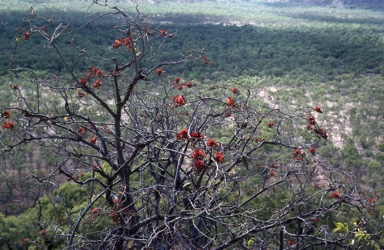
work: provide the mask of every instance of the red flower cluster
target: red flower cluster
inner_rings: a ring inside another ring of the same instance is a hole
[[[88,129],[82,126],[80,126],[77,131],[79,132],[77,133],[79,133],[83,136],[86,134],[87,130]]]
[[[209,139],[207,142],[207,146],[210,147],[219,147],[220,144],[213,139]]]
[[[369,202],[370,204],[374,204],[375,203],[375,199],[371,197],[370,199],[369,197]]]
[[[272,128],[274,126],[274,122],[272,121],[271,121],[267,123],[268,128]]]
[[[127,49],[131,49],[131,39],[128,37],[127,36],[124,40],[121,38],[117,39],[113,45],[112,44],[112,49],[116,49],[123,45],[126,46]]]
[[[206,153],[202,150],[198,149],[194,149],[196,150],[191,154],[191,157],[195,160],[202,160],[206,157]]]
[[[231,91],[232,91],[232,93],[236,95],[240,94],[239,90],[235,87],[233,87]]]
[[[96,80],[94,84],[93,83],[93,87],[98,89],[99,91],[102,84],[102,82],[100,80]]]
[[[6,120],[3,124],[3,128],[6,129],[14,129],[14,123],[11,121],[6,122]]]
[[[295,159],[299,161],[302,161],[305,156],[306,156],[306,152],[304,150],[297,148],[299,149],[297,149],[292,153],[294,158]]]
[[[309,130],[313,129],[311,128],[316,125],[316,123],[315,119],[311,114],[308,118],[308,122],[307,129]]]
[[[202,171],[205,167],[205,162],[201,160],[195,160],[194,163],[194,168],[196,173],[198,173]]]
[[[88,85],[88,81],[86,79],[82,78],[80,78],[79,80],[78,78],[78,83],[82,85]]]
[[[183,86],[190,88],[194,85],[190,82],[190,81],[184,84],[180,83],[180,78],[178,77],[171,83],[171,87],[177,87],[178,90],[181,90],[185,87]]]
[[[185,86],[189,88],[191,88],[193,86],[191,82],[189,80],[186,84],[185,82]]]
[[[316,149],[312,147],[309,149],[309,150],[312,155],[315,155],[316,153]]]
[[[160,36],[167,36],[168,34],[168,33],[166,29],[162,29],[160,32]]]
[[[95,136],[90,138],[90,143],[95,144],[97,140],[97,138]]]
[[[200,132],[192,132],[191,134],[191,138],[197,138],[204,139],[204,135]]]
[[[288,240],[287,244],[288,242],[288,245],[294,245],[295,243],[295,241],[293,240]]]
[[[320,113],[324,113],[323,112],[320,107],[316,106],[317,107],[313,108],[316,112]]]
[[[78,92],[77,96],[80,98],[84,97],[87,95],[80,90],[78,90]]]
[[[23,36],[22,37],[23,40],[29,40],[30,39],[30,35],[29,32],[25,32]]]
[[[193,163],[194,168],[197,173],[201,172],[204,168],[206,165],[204,161],[203,161],[206,156],[206,153],[204,151],[197,149],[191,154],[191,158],[192,157],[194,162]]]
[[[333,198],[340,198],[340,196],[339,192],[335,191],[334,191],[332,195]]]
[[[11,115],[10,111],[9,110],[5,110],[1,115],[1,117],[5,117],[9,119]]]
[[[214,156],[214,160],[220,163],[224,162],[224,154],[222,152],[218,151],[219,152],[216,152]]]
[[[184,128],[180,131],[181,132],[176,134],[176,138],[180,140],[183,139],[188,139],[188,132],[186,128]]]
[[[162,68],[158,68],[156,71],[156,74],[159,76],[161,76],[163,72],[163,69]]]
[[[229,98],[228,96],[227,101],[228,106],[234,106],[234,101],[230,96]]]
[[[95,75],[99,77],[103,77],[104,75],[103,71],[97,68],[98,67],[92,67],[94,68],[89,68],[86,73],[86,77],[84,78],[80,78],[76,81],[81,85],[83,85],[85,86],[89,84],[89,82]],[[94,84],[93,85],[94,88],[100,89],[100,87],[102,83],[100,80],[96,80]],[[84,97],[82,95],[78,93],[79,98],[80,97]]]
[[[178,96],[173,96],[172,99],[173,102],[176,106],[177,107],[181,106],[187,103],[186,102],[186,101],[183,95],[176,95]]]
[[[328,136],[326,131],[320,128],[316,128],[315,127],[314,132],[322,137],[322,138],[327,139]]]
[[[318,127],[317,123],[316,123],[315,119],[311,114],[308,118],[308,122],[307,127],[308,130],[312,130],[317,134],[321,136],[322,138],[327,139],[328,136],[326,131]]]

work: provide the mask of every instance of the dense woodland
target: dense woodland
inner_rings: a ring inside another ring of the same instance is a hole
[[[380,199],[384,194],[383,178],[384,150],[384,110],[384,20],[383,9],[369,10],[374,6],[380,6],[380,1],[305,1],[242,1],[244,8],[255,10],[247,12],[230,2],[224,1],[221,8],[214,8],[215,1],[177,1],[156,1],[143,3],[141,10],[147,14],[146,19],[160,29],[166,28],[176,38],[167,40],[153,52],[147,61],[176,61],[182,53],[194,47],[204,48],[209,65],[197,62],[164,68],[166,74],[192,80],[198,86],[221,85],[229,89],[233,86],[248,88],[258,87],[262,90],[260,105],[274,104],[294,111],[307,107],[321,106],[330,140],[319,142],[317,154],[337,171],[350,173],[351,180],[359,182],[360,196],[376,200],[369,216],[381,218],[384,212],[384,205]],[[31,79],[36,74],[42,79],[65,73],[65,66],[49,44],[38,36],[32,36],[28,42],[21,40],[30,5],[41,12],[45,9],[39,3],[44,1],[28,0],[16,8],[3,3],[0,7],[0,42],[3,53],[0,54],[0,83],[3,87],[0,91],[0,108],[13,101],[9,84],[16,82],[26,90],[36,87]],[[39,211],[26,209],[43,202],[49,207],[49,197],[40,198],[46,193],[47,186],[34,185],[35,181],[31,176],[50,171],[50,167],[59,161],[49,152],[37,152],[30,144],[22,150],[1,155],[0,192],[0,228],[9,228],[8,232],[0,229],[0,247],[6,246],[2,240],[15,233],[13,226]],[[95,65],[102,68],[108,64],[100,59],[113,54],[117,61],[123,61],[124,55],[110,48],[119,33],[114,31],[110,19],[106,16],[82,29],[82,33],[63,35],[58,41],[66,54],[66,60],[75,67],[75,72],[84,72]],[[87,1],[77,1],[81,7],[78,13],[70,5],[54,8],[47,3],[47,14],[57,23],[70,23],[70,31],[82,26],[85,18],[97,17],[97,8],[87,11]],[[67,183],[60,187],[62,193],[72,199],[71,209],[75,210],[82,206],[81,193],[87,190],[72,187]],[[383,245],[380,235],[382,228],[382,220],[378,219],[370,228],[376,240]],[[17,72],[7,73],[8,68],[34,68],[34,73]],[[344,217],[337,219],[351,225],[355,217],[346,210]],[[281,193],[270,199],[271,204],[285,198],[287,194]],[[78,59],[82,53],[91,58],[88,65]],[[126,8],[134,12],[133,1],[116,1],[126,3]],[[57,216],[57,211],[50,207],[45,216]],[[21,239],[29,233],[27,228],[13,239]],[[257,170],[255,170],[254,183],[261,184]],[[264,164],[269,164],[276,155],[271,154]],[[73,42],[82,50],[73,50]],[[262,135],[266,138],[271,135],[264,131]],[[299,131],[299,135],[305,137],[305,131]],[[66,179],[57,179],[60,184]]]

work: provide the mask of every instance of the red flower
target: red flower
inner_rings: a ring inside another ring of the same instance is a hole
[[[233,92],[231,93],[238,95],[240,93],[238,89],[235,87],[233,87],[231,91]]]
[[[97,138],[95,136],[90,138],[90,143],[95,144],[97,140]]]
[[[200,132],[198,132],[198,136],[200,139],[204,139],[204,135]]]
[[[274,122],[272,121],[271,121],[267,123],[267,125],[270,129],[271,128],[274,126]]]
[[[173,81],[177,84],[180,82],[180,78],[178,77]]]
[[[172,97],[172,100],[176,106],[177,107],[184,105],[186,102],[186,101],[183,95],[178,95],[180,96],[176,96]]]
[[[229,98],[228,96],[227,101],[228,106],[234,106],[234,101],[230,96]]]
[[[216,154],[214,156],[214,160],[220,163],[224,162],[224,154],[221,152],[216,152]]]
[[[306,156],[306,152],[304,150],[297,148],[299,149],[297,149],[292,153],[294,158],[299,161],[304,160],[302,159]]]
[[[197,138],[204,139],[204,135],[200,132],[195,132],[195,131],[191,133],[191,138]]]
[[[204,60],[204,64],[208,64],[208,61],[206,56],[204,54],[203,58]]]
[[[122,40],[121,39],[118,39],[114,41],[116,42],[112,45],[112,49],[115,49],[121,46],[122,44]]]
[[[371,204],[375,203],[375,199],[371,197],[370,199],[369,197],[369,203]]]
[[[307,126],[308,130],[312,129],[312,126],[316,125],[316,123],[315,119],[311,114],[308,118],[308,128]]]
[[[99,211],[100,210],[96,207],[91,210],[92,214],[97,214]]]
[[[204,151],[197,149],[191,154],[191,157],[196,160],[202,160],[206,157],[206,153]]]
[[[309,149],[311,154],[314,155],[316,154],[316,149],[312,147]]]
[[[86,95],[84,92],[83,94],[81,90],[78,90],[78,92],[77,96],[80,98],[87,96]]]
[[[188,137],[188,132],[186,128],[184,128],[180,131],[181,132],[176,134],[177,139],[187,139]]]
[[[6,122],[6,120],[3,124],[3,128],[6,129],[14,129],[14,123],[11,121]]]
[[[320,107],[316,106],[317,107],[313,108],[316,112],[320,113],[324,113],[323,112]]]
[[[274,170],[271,170],[269,173],[269,174],[272,178],[275,174]]]
[[[28,238],[24,238],[23,241],[24,243],[28,243],[29,241],[29,239]]]
[[[333,198],[339,198],[340,196],[340,194],[336,191],[334,191],[332,195]]]
[[[130,37],[126,37],[124,41],[125,46],[130,48],[131,46],[131,41]]]
[[[163,69],[162,68],[158,68],[156,71],[156,74],[159,76],[161,76],[163,72]]]
[[[179,85],[178,86],[178,90],[182,90],[183,89],[183,85],[181,84]]]
[[[82,136],[86,134],[87,130],[85,127],[81,126],[78,128],[78,134],[79,132]]]
[[[288,245],[294,245],[295,243],[295,241],[293,240],[288,240]]]
[[[1,117],[5,117],[9,119],[11,115],[10,111],[9,110],[5,110],[1,115]]]
[[[192,86],[192,83],[190,81],[186,83],[185,86],[189,88],[193,87]]]
[[[162,29],[160,32],[160,36],[164,36],[162,35],[166,36],[168,33],[166,29]]]
[[[314,132],[322,137],[322,138],[327,139],[328,136],[326,131],[320,128],[316,128],[315,127]]]
[[[100,77],[103,76],[103,71],[99,69],[98,69],[95,74]]]
[[[93,83],[93,87],[98,89],[99,90],[102,84],[103,83],[99,80],[96,80],[94,84]]]
[[[208,139],[207,145],[208,147],[212,147],[216,145],[216,144],[214,139],[210,139],[209,141]]]
[[[28,40],[30,39],[30,35],[29,32],[25,32],[23,38],[23,39]]]
[[[80,78],[79,80],[78,78],[78,83],[82,85],[87,85],[88,83],[89,82],[85,79],[84,78]]]
[[[201,172],[204,168],[206,166],[204,161],[200,160],[195,160],[194,162],[194,166],[195,170],[197,173]]]

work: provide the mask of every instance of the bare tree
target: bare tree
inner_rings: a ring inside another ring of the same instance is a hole
[[[262,85],[225,87],[219,83],[209,86],[170,76],[173,65],[193,62],[211,65],[202,48],[189,48],[181,52],[179,61],[160,60],[155,54],[167,45],[167,39],[177,39],[175,34],[162,27],[154,27],[137,9],[134,16],[104,2],[94,0],[94,4],[106,6],[107,12],[84,25],[89,25],[106,16],[112,16],[116,21],[115,31],[121,32],[108,48],[113,52],[120,51],[122,58],[97,56],[77,44],[74,37],[84,26],[74,29],[68,24],[56,24],[40,16],[31,8],[26,28],[21,30],[20,40],[29,40],[40,34],[45,40],[46,46],[55,50],[65,65],[69,74],[61,76],[53,75],[42,78],[29,69],[10,67],[9,72],[29,72],[34,89],[27,91],[21,85],[11,84],[15,102],[3,109],[3,129],[1,133],[2,154],[13,153],[26,144],[33,144],[39,154],[46,153],[56,157],[47,176],[33,176],[37,181],[57,190],[64,177],[76,185],[89,189],[86,206],[77,213],[64,209],[67,223],[54,225],[45,223],[41,215],[36,223],[46,244],[51,249],[62,247],[70,249],[285,249],[330,248],[347,247],[354,233],[337,234],[332,231],[337,215],[354,212],[363,219],[367,202],[361,199],[349,175],[331,167],[317,156],[316,149],[328,136],[316,120],[322,111],[319,107],[303,109],[293,112],[281,105],[276,98],[266,103],[261,95]],[[80,72],[68,62],[58,40],[70,37],[72,49],[79,51],[79,59],[92,66],[85,72]]]

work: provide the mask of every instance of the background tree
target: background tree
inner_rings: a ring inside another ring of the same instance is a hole
[[[55,51],[69,74],[58,74],[53,67],[52,75],[41,75],[28,68],[18,68],[12,63],[8,74],[21,73],[33,83],[35,87],[28,89],[12,81],[13,102],[2,110],[2,154],[17,154],[26,145],[34,145],[36,155],[50,155],[51,172],[43,171],[33,176],[36,181],[46,187],[46,196],[37,200],[35,207],[24,214],[23,221],[30,221],[29,229],[14,235],[18,224],[15,217],[0,217],[4,227],[12,230],[2,232],[2,239],[9,248],[19,246],[78,249],[132,249],[136,248],[173,249],[277,248],[346,247],[356,235],[351,228],[362,232],[357,240],[359,245],[373,245],[369,234],[363,231],[367,223],[339,222],[338,214],[347,213],[366,222],[365,208],[374,203],[360,198],[350,175],[340,171],[318,157],[316,149],[328,137],[327,132],[317,121],[322,112],[321,107],[305,108],[293,112],[286,108],[274,97],[267,103],[261,102],[262,86],[224,88],[220,83],[200,86],[186,79],[171,75],[174,65],[194,62],[207,67],[215,63],[206,56],[203,48],[188,48],[180,53],[180,59],[169,61],[162,51],[170,39],[177,39],[177,32],[153,25],[137,10],[135,15],[130,15],[106,2],[94,1],[97,5],[107,7],[105,13],[85,24],[90,26],[107,17],[116,20],[112,30],[113,37],[105,57],[91,51],[92,43],[86,46],[77,43],[76,37],[81,35],[82,26],[76,28],[44,18],[31,8],[25,27],[21,28],[18,43],[28,43],[40,35],[44,38],[45,48]],[[76,62],[65,55],[68,50],[76,50],[80,61],[90,67],[84,72],[76,70]]]

